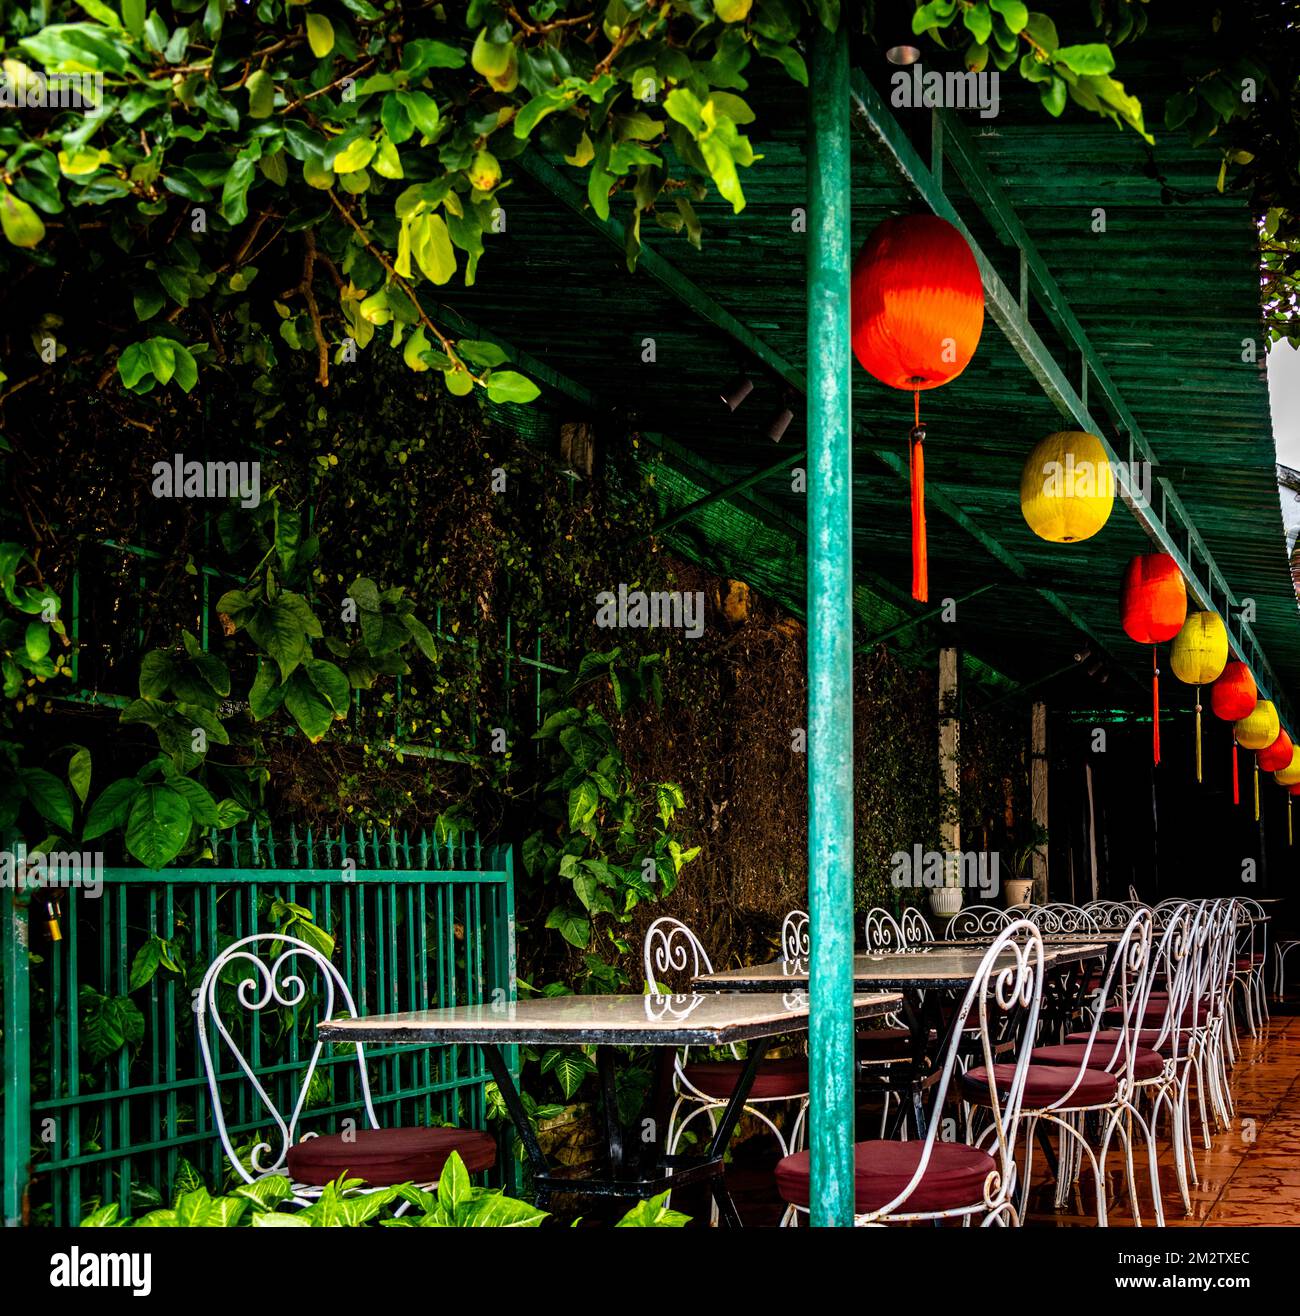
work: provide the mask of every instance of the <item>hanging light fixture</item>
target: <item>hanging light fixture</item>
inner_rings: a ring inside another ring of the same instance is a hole
[[[913,6],[892,0],[889,4],[878,3],[875,9],[873,29],[877,40],[883,49],[887,61],[894,65],[909,66],[921,60],[921,52],[912,27]]]
[[[766,428],[766,435],[772,442],[780,442],[794,418],[794,412],[787,400],[779,410],[774,413]]]
[[[968,366],[980,339],[984,315],[983,287],[975,257],[961,232],[945,220],[929,213],[885,219],[871,234],[854,264],[851,289],[852,346],[858,361],[873,377],[890,387],[914,393],[914,423],[909,438],[909,471],[911,491],[912,597],[920,602],[928,602],[928,561],[924,505],[924,442],[927,431],[920,418],[920,392],[947,384]]]
[[[1195,722],[1195,757],[1197,782],[1202,781],[1201,687],[1218,679],[1226,665],[1228,654],[1228,636],[1223,620],[1216,612],[1198,611],[1190,614],[1172,643],[1170,651],[1170,663],[1176,679],[1196,687]]]
[[[747,376],[742,374],[736,377],[731,383],[720,395],[720,399],[730,412],[734,412],[745,400],[753,390],[754,386],[752,380]]]
[[[1110,516],[1114,501],[1115,481],[1104,446],[1098,437],[1081,431],[1065,431],[1048,435],[1033,448],[1022,469],[1020,488],[1021,509],[1026,522],[1037,536],[1050,542],[1068,543],[1086,540],[1100,531]]]
[[[1158,645],[1175,637],[1183,626],[1187,613],[1186,590],[1180,570],[1172,557],[1163,553],[1140,554],[1129,561],[1121,587],[1120,604],[1121,621],[1126,634],[1136,643],[1153,645],[1152,709],[1153,719],[1152,746],[1154,765],[1160,763]]]
[[[1244,662],[1233,660],[1226,664],[1223,672],[1211,688],[1211,708],[1217,718],[1234,723],[1250,714],[1258,700],[1258,689],[1252,674]],[[1232,741],[1232,780],[1234,805],[1239,804],[1238,756],[1236,731],[1234,725]]]
[[[1275,741],[1281,728],[1276,708],[1271,701],[1259,699],[1249,716],[1235,723],[1236,740],[1242,747],[1256,752],[1265,749]],[[1258,760],[1254,765],[1253,783],[1254,793],[1254,819],[1259,820]]]

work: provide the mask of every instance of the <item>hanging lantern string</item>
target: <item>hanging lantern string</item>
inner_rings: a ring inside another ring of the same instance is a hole
[[[1159,718],[1160,713],[1159,696],[1159,687],[1158,646],[1152,645],[1153,659],[1152,697],[1153,701],[1153,763],[1158,766],[1161,760]]]
[[[1256,752],[1253,756],[1254,763],[1253,778],[1254,812],[1254,820],[1258,822],[1260,816],[1259,793],[1259,778],[1258,755]]]
[[[919,411],[919,389],[914,389],[914,426],[910,435],[910,471],[912,556],[912,596],[917,601],[928,602],[928,565],[924,497],[925,480],[923,443],[926,435],[925,426],[921,423]]]
[[[1232,740],[1232,781],[1233,801],[1234,807],[1240,804],[1238,750],[1236,735],[1234,728]]]
[[[1202,707],[1200,693],[1200,688],[1199,684],[1196,688],[1195,723],[1195,746],[1196,778],[1199,784],[1202,780],[1202,730],[1201,717]]]

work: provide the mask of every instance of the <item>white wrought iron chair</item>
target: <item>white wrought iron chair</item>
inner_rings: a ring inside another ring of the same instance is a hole
[[[927,920],[915,906],[908,906],[903,911],[899,921],[905,946],[911,948],[934,940],[934,934]]]
[[[1233,988],[1241,988],[1248,1029],[1252,1037],[1258,1037],[1260,1026],[1269,1019],[1267,994],[1264,988],[1268,943],[1263,930],[1267,925],[1261,922],[1265,917],[1265,911],[1259,903],[1247,897],[1237,897],[1239,914],[1235,961],[1230,978]],[[1230,1015],[1230,1023],[1235,1024],[1235,1019]]]
[[[374,1109],[363,1045],[356,1045],[357,1078],[365,1124],[334,1135],[301,1131],[324,1042],[315,1042],[295,1094],[292,1080],[285,1085],[293,1102],[287,1113],[278,1104],[245,1054],[266,1009],[315,1010],[317,1023],[338,1017],[357,1017],[353,998],[339,971],[315,947],[282,933],[258,933],[240,939],[223,950],[209,966],[194,1002],[199,1042],[211,1098],[213,1119],[231,1168],[248,1184],[273,1174],[288,1178],[296,1202],[305,1205],[342,1174],[365,1180],[366,1191],[408,1181],[427,1188],[435,1187],[443,1165],[452,1151],[458,1151],[471,1174],[491,1168],[498,1154],[494,1137],[481,1131],[417,1126],[381,1128]],[[264,1134],[268,1120],[275,1126],[271,1141],[256,1142],[245,1162],[233,1144],[221,1084],[243,1077],[254,1089],[263,1114],[255,1113],[232,1132]],[[243,1007],[245,1022],[244,1042],[237,1038],[227,1018],[227,1007]],[[239,1068],[221,1071],[222,1044]],[[319,989],[309,991],[308,968],[315,973]],[[269,961],[256,952],[263,946],[271,953]]]
[[[990,1119],[974,1143],[947,1140],[940,1135],[947,1125],[945,1106],[952,1091],[963,1037],[974,1026],[982,1042],[984,1064],[989,1070],[1010,1041],[1032,1039],[1036,1028],[1043,983],[1043,945],[1038,930],[1023,920],[1006,926],[986,952],[951,1023],[951,1031],[924,1138],[907,1141],[876,1139],[854,1145],[855,1225],[959,1219],[966,1225],[979,1216],[983,1226],[1019,1224],[1015,1203],[1017,1132],[1028,1064],[1029,1045],[1018,1046],[1009,1083],[989,1089]],[[800,1213],[808,1212],[811,1190],[810,1158],[806,1151],[790,1155],[777,1165],[776,1180],[782,1198]]]
[[[1100,986],[1093,1021],[1089,1032],[1070,1034],[1066,1043],[1035,1047],[1030,1056],[1031,1070],[1024,1111],[1026,1147],[1023,1211],[1031,1178],[1034,1133],[1039,1120],[1055,1124],[1062,1132],[1057,1174],[1057,1205],[1064,1205],[1068,1185],[1076,1178],[1086,1153],[1094,1172],[1098,1226],[1107,1224],[1105,1163],[1110,1145],[1116,1134],[1124,1147],[1126,1175],[1134,1224],[1141,1225],[1132,1143],[1135,1124],[1146,1140],[1157,1227],[1164,1225],[1153,1117],[1150,1123],[1141,1115],[1136,1102],[1138,1079],[1157,1081],[1168,1076],[1166,1058],[1143,1044],[1143,1013],[1148,997],[1147,985],[1151,971],[1152,919],[1149,910],[1134,913],[1113,952]],[[1101,1144],[1095,1154],[1085,1132],[1088,1114],[1101,1118]],[[1039,1069],[1060,1071],[1060,1082],[1040,1081]]]
[[[810,920],[807,911],[797,908],[791,910],[784,918],[781,931],[781,944],[782,958],[787,961],[805,959],[810,956]]]
[[[711,1132],[716,1130],[718,1113],[725,1109],[745,1066],[736,1047],[731,1045],[732,1061],[690,1060],[690,1047],[684,1047],[675,1056],[673,1078],[674,1100],[665,1137],[665,1154],[672,1157],[688,1127],[701,1116],[708,1120]],[[744,1110],[765,1125],[775,1137],[784,1156],[802,1145],[809,1099],[808,1069],[806,1058],[762,1060]],[[714,970],[704,945],[687,925],[671,917],[659,917],[648,927],[644,943],[644,971],[649,992],[658,995],[673,995],[673,985],[665,981],[665,975],[677,976],[682,984]],[[770,1108],[794,1104],[797,1108],[788,1136],[771,1118]]]
[[[983,905],[971,905],[959,910],[946,924],[943,935],[948,940],[976,938],[995,935],[1020,917],[1020,913]]]

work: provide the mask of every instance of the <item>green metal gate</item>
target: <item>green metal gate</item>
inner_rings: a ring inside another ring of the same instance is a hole
[[[125,1214],[146,1189],[168,1190],[185,1160],[216,1186],[226,1174],[197,1043],[190,989],[224,944],[254,932],[302,930],[307,921],[334,937],[333,958],[364,1014],[516,998],[512,868],[509,849],[487,851],[475,837],[440,843],[431,837],[341,831],[323,836],[259,833],[255,827],[212,835],[214,867],[168,870],[105,867],[99,899],[74,888],[63,893],[63,941],[29,934],[25,893],[6,888],[0,894],[4,1011],[3,1191],[5,1223],[76,1224],[92,1201],[117,1201]],[[409,1048],[375,1046],[366,1050],[375,1108],[381,1125],[446,1122],[484,1127],[487,1074],[477,1047]],[[303,1117],[303,1129],[328,1129],[335,1119],[361,1111],[355,1054],[348,1047],[321,1058],[322,1092]],[[254,1035],[250,1062],[279,1105],[302,1071],[311,1043],[293,1029],[271,1055]],[[252,1088],[230,1063],[228,1121],[235,1144],[269,1124]],[[132,962],[154,936],[172,944],[188,973],[163,968],[132,991]],[[112,1042],[114,1025],[127,1039],[108,1056],[88,1062],[87,1053]]]

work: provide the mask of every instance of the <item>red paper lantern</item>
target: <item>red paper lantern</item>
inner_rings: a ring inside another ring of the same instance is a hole
[[[1158,644],[1170,640],[1177,635],[1186,620],[1187,608],[1186,588],[1178,565],[1172,557],[1164,553],[1152,553],[1135,556],[1127,565],[1121,590],[1121,619],[1126,635],[1140,644]]]
[[[1136,555],[1127,565],[1121,587],[1120,602],[1121,621],[1126,634],[1137,642],[1154,646],[1172,639],[1179,633],[1186,619],[1187,609],[1186,588],[1178,565],[1170,555],[1162,553]],[[1158,660],[1157,650],[1153,646],[1153,672],[1152,689],[1153,711],[1153,763],[1160,763]]]
[[[1259,697],[1257,685],[1247,665],[1242,662],[1234,660],[1228,662],[1222,674],[1211,687],[1211,704],[1213,713],[1222,720],[1235,722],[1249,715],[1254,709]]]
[[[933,214],[887,218],[872,232],[854,264],[851,288],[852,347],[860,365],[882,383],[914,393],[914,425],[910,437],[910,462],[913,570],[912,594],[917,601],[928,602],[928,570],[924,508],[924,427],[920,421],[919,392],[947,384],[967,367],[979,342],[984,316],[983,290],[977,263],[965,238],[953,225]]]
[[[1294,744],[1286,731],[1282,730],[1274,741],[1266,748],[1258,752],[1257,759],[1258,767],[1264,771],[1275,772],[1284,769],[1290,765],[1294,749]]]
[[[1247,716],[1254,710],[1258,697],[1257,685],[1248,667],[1244,662],[1233,660],[1227,663],[1222,674],[1211,687],[1211,704],[1213,713],[1220,719],[1234,723]],[[1234,727],[1232,751],[1233,804],[1239,804],[1239,777],[1237,744]]]

